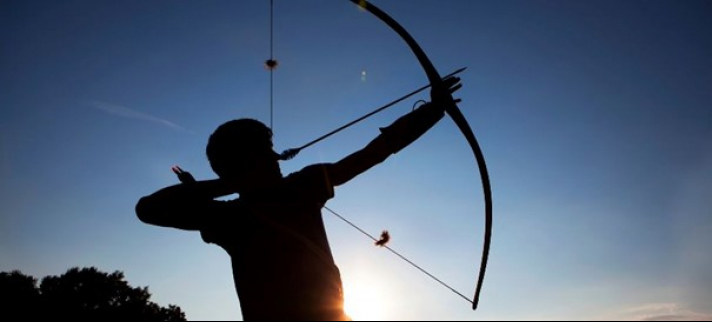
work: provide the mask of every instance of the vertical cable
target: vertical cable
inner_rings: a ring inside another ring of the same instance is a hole
[[[273,53],[274,49],[274,31],[273,33],[274,25],[273,19],[274,15],[274,0],[270,0],[270,58],[268,62],[268,66],[270,73],[270,128],[274,133],[273,121],[274,123],[273,98],[274,81],[273,77],[274,73],[273,72],[275,67],[276,67]]]

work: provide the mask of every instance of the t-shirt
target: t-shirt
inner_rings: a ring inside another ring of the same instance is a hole
[[[231,256],[234,280],[242,311],[244,320],[330,320],[341,319],[342,309],[341,279],[330,249],[320,209],[335,195],[329,179],[326,164],[307,167],[284,178],[281,183],[257,194],[229,201],[215,201],[211,203],[209,218],[200,230],[203,241],[221,246]]]

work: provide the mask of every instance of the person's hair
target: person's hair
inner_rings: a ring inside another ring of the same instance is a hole
[[[206,153],[212,169],[218,176],[222,176],[231,167],[239,166],[239,161],[242,155],[258,155],[263,154],[271,156],[275,154],[272,148],[272,133],[271,129],[259,121],[252,119],[239,119],[226,122],[218,127],[210,137],[206,149]]]

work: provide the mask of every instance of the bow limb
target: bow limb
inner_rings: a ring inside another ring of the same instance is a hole
[[[484,157],[478,142],[469,124],[456,104],[452,104],[446,110],[446,112],[456,124],[469,143],[477,162],[481,177],[485,202],[485,235],[483,247],[482,258],[478,280],[474,297],[472,302],[473,306],[473,311],[477,309],[479,303],[480,295],[486,271],[491,243],[493,218],[492,213],[492,201],[490,181]],[[432,86],[434,86],[442,82],[441,76],[423,50],[410,34],[403,27],[387,14],[372,4],[365,0],[349,0],[363,8],[380,19],[401,36],[413,52],[423,68]]]

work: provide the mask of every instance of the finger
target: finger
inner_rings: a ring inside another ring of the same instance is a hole
[[[451,76],[443,80],[444,83],[449,87],[461,81],[460,77],[455,76]]]
[[[455,92],[461,88],[462,88],[462,84],[458,84],[455,86],[450,88],[450,93],[454,93]]]

